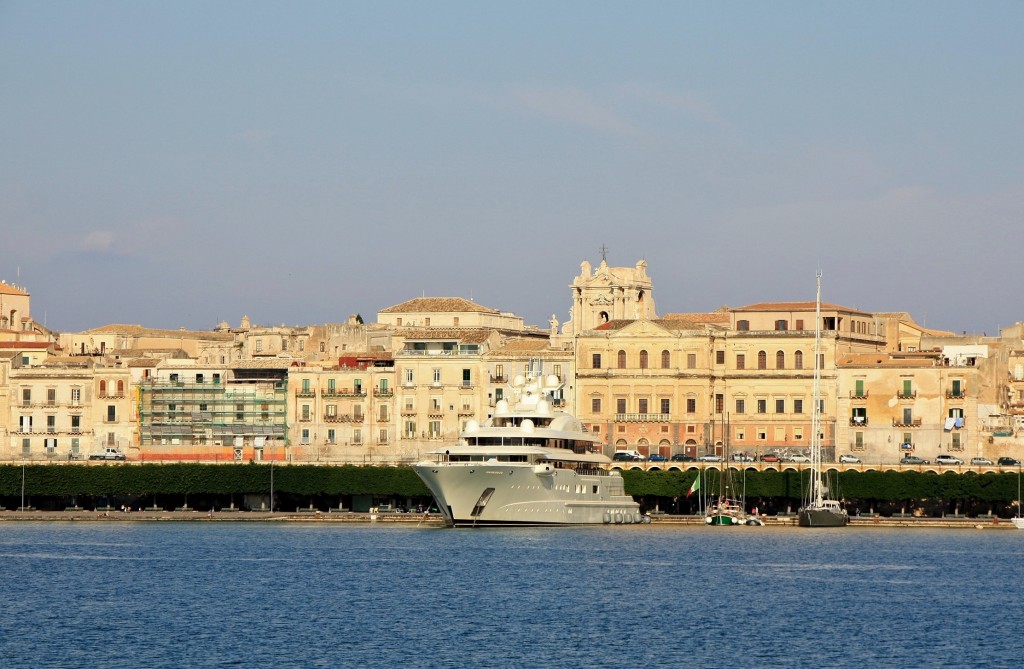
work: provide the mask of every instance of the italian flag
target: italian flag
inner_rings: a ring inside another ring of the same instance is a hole
[[[688,491],[686,497],[688,498],[695,492],[699,490],[700,486],[700,477],[699,473],[697,477],[694,481]]]

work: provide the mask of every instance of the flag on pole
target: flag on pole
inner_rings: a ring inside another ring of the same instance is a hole
[[[699,490],[700,486],[700,476],[698,472],[698,476],[695,479],[688,491],[686,497],[688,498],[695,492]]]

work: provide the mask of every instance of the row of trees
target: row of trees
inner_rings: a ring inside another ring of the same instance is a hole
[[[0,499],[12,503],[25,493],[37,502],[44,499],[67,501],[76,498],[122,498],[132,496],[205,496],[213,498],[230,495],[267,494],[271,492],[314,500],[357,496],[430,502],[430,492],[411,469],[400,467],[315,466],[293,465],[275,467],[253,463],[234,465],[172,464],[87,466],[0,465]],[[986,508],[997,513],[1010,513],[1017,508],[1020,480],[1016,473],[973,473],[867,472],[845,471],[834,475],[833,494],[864,510],[889,507],[929,507],[952,511]],[[733,471],[730,495],[760,502],[762,510],[783,509],[798,503],[807,487],[807,471]],[[692,513],[698,496],[686,498],[698,471],[626,471],[622,472],[627,493],[644,500],[646,506]],[[701,484],[705,493],[718,494],[718,471],[708,470]]]

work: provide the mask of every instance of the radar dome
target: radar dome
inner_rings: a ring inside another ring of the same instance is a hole
[[[522,375],[518,375],[514,377],[513,384],[512,382],[513,387],[522,387],[525,383],[525,377]]]
[[[467,421],[464,432],[469,433],[475,432],[479,429],[479,425],[478,421],[474,419],[471,419]]]
[[[509,411],[509,405],[507,400],[503,399],[497,401],[495,407],[495,414],[507,414]]]
[[[547,387],[552,388],[557,388],[560,384],[559,378],[555,375],[551,374],[546,379],[546,383]]]
[[[530,419],[524,419],[521,424],[521,430],[526,433],[532,433],[535,428],[534,422]]]

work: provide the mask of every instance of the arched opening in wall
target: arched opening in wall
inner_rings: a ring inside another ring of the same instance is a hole
[[[616,447],[624,447],[627,445],[627,441],[624,439],[617,439],[615,443]]]
[[[684,451],[686,455],[693,457],[697,457],[697,450],[698,446],[697,441],[691,438],[686,440],[684,444]]]
[[[648,352],[645,350],[641,350],[639,356],[639,365],[641,369],[648,369]]]
[[[785,355],[784,351],[778,350],[776,356],[776,369],[781,369],[779,370],[785,369]]]
[[[669,369],[671,366],[671,353],[667,350],[663,350],[661,354],[661,365],[663,369]]]
[[[617,360],[618,368],[623,369],[626,367],[626,352],[623,350],[619,350],[617,356]]]
[[[601,311],[603,312],[600,312],[598,317],[600,322],[603,323],[607,323],[609,320],[609,314],[605,311]]]

